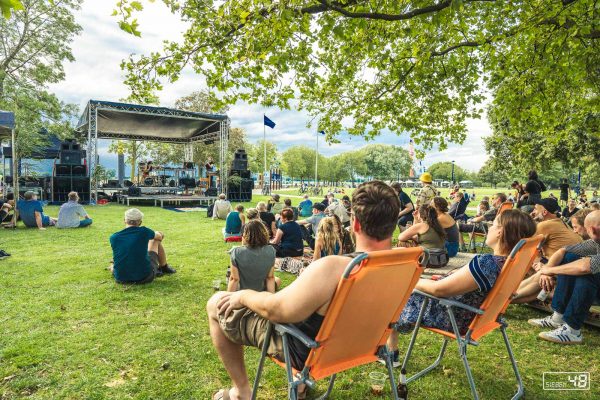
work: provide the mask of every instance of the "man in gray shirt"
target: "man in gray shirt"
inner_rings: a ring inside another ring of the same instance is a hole
[[[62,205],[59,211],[57,225],[58,228],[75,228],[88,226],[92,224],[92,220],[81,205],[77,202],[79,201],[78,193],[73,191],[68,194],[68,202]]]
[[[312,209],[313,215],[310,217],[296,222],[301,226],[303,239],[306,241],[310,248],[314,250],[315,241],[317,236],[318,228],[320,221],[326,216],[324,212],[326,207],[321,203],[314,203]],[[306,225],[310,225],[311,229],[307,229]]]

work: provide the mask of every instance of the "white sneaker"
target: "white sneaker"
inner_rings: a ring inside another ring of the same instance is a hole
[[[583,338],[582,333],[576,334],[569,328],[567,324],[563,324],[562,326],[552,331],[545,332],[541,332],[539,335],[540,338],[544,340],[556,343],[565,344],[578,344],[582,343]]]
[[[548,316],[544,318],[534,319],[529,319],[527,322],[531,325],[538,327],[545,328],[550,328],[555,329],[561,327],[564,323],[563,321],[559,322],[555,322],[554,318],[553,320],[553,314]]]

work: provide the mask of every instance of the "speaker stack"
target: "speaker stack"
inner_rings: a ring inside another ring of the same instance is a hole
[[[252,191],[254,187],[254,182],[251,177],[251,172],[248,168],[248,163],[247,154],[244,149],[240,149],[235,152],[231,170],[230,171],[229,176],[237,176],[241,178],[241,181],[239,186],[228,185],[228,198],[230,201],[243,202],[250,202],[252,199]]]
[[[87,171],[87,167],[83,164],[84,153],[81,149],[78,143],[73,140],[68,140],[61,143],[60,148],[60,156],[59,154],[60,163],[55,164],[54,173],[52,179],[51,196],[52,202],[61,203],[68,201],[68,193],[74,191],[78,193],[81,202],[90,202],[90,179]]]

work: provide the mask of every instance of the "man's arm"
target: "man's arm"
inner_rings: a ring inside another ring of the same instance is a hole
[[[281,241],[283,235],[283,231],[281,229],[277,229],[274,238],[269,242],[272,244],[279,244]]]
[[[223,295],[218,305],[219,313],[228,316],[231,311],[239,308],[246,307],[252,310],[264,318],[277,323],[293,323],[305,320],[312,314],[320,309],[330,301],[336,289],[342,272],[348,260],[346,257],[329,258],[321,259],[313,263],[291,284],[277,293],[264,292],[258,292],[250,290],[244,290]]]
[[[575,275],[573,276],[587,275],[592,273],[591,268],[591,258],[582,258],[582,259],[563,265],[554,267],[550,267],[546,266],[540,270],[541,274],[550,276],[557,275]]]
[[[41,213],[37,211],[34,212],[37,227],[39,228],[37,229],[44,229],[43,225],[42,216],[41,218]]]
[[[406,207],[400,211],[399,216],[399,217],[410,213],[414,210],[414,207],[412,203],[408,203],[404,206]]]

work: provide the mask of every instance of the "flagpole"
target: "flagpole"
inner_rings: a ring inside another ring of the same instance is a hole
[[[267,160],[266,153],[266,126],[264,122],[266,114],[263,114],[263,136],[264,156],[264,165],[263,184],[263,188],[264,188],[266,184],[267,168],[267,163],[266,158]]]
[[[315,187],[317,187],[318,183],[318,162],[319,146],[318,148],[319,140],[319,136],[320,132],[318,130],[317,133],[316,150],[315,169]]]

